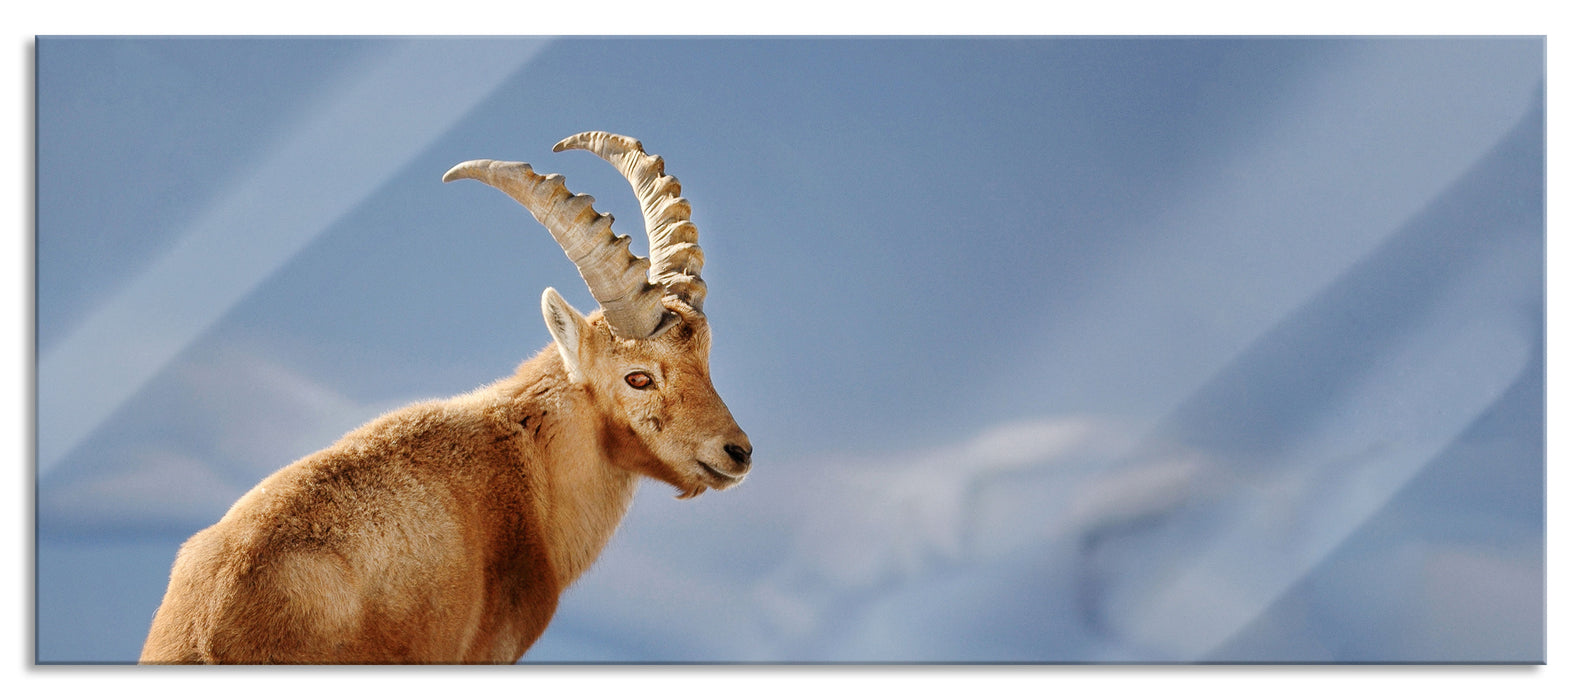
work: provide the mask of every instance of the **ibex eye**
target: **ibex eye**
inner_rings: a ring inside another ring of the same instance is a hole
[[[653,383],[653,378],[645,372],[638,371],[627,374],[624,379],[628,385],[637,389],[647,389],[652,387]]]

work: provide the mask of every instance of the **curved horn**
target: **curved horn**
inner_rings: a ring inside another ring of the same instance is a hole
[[[585,194],[571,195],[560,174],[538,175],[527,163],[486,160],[472,160],[455,165],[443,177],[444,183],[464,178],[478,180],[499,189],[527,208],[549,231],[575,265],[595,299],[604,310],[606,320],[617,334],[632,339],[647,338],[658,328],[665,312],[661,302],[663,290],[648,283],[646,260],[632,255],[629,250],[630,238],[615,235],[611,228],[612,216],[593,211],[593,198]]]
[[[649,243],[650,281],[669,295],[675,295],[700,311],[707,290],[700,273],[704,258],[697,241],[697,229],[690,219],[691,210],[689,202],[680,196],[680,184],[673,176],[665,175],[663,158],[646,154],[640,142],[629,137],[604,132],[590,131],[567,137],[553,148],[557,152],[572,148],[588,150],[614,165],[630,183],[641,204]]]

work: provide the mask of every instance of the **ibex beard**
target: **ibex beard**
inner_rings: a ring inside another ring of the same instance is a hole
[[[667,483],[686,498],[739,484],[750,468],[752,445],[714,389],[709,373],[710,327],[702,311],[701,253],[679,185],[635,139],[587,131],[555,146],[591,150],[623,171],[642,203],[653,261],[633,257],[586,195],[570,195],[559,175],[539,176],[525,164],[470,160],[447,172],[445,179],[475,178],[501,189],[529,209],[567,251],[601,307],[584,317],[551,288],[542,295],[541,310],[553,342],[509,377],[464,395],[404,407],[352,431],[333,444],[270,475],[240,498],[221,519],[183,544],[141,655],[142,663],[510,663],[519,659],[548,626],[562,592],[591,565],[622,519],[643,475]]]

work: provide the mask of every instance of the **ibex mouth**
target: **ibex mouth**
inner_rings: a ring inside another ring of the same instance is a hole
[[[717,469],[700,460],[695,460],[697,465],[701,467],[707,474],[724,483],[726,487],[734,485],[742,480],[745,475],[734,475],[728,474]]]

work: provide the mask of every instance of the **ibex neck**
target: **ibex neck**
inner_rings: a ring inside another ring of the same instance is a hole
[[[591,565],[617,528],[636,493],[638,474],[608,462],[600,448],[598,433],[604,423],[585,393],[567,380],[557,353],[551,348],[524,364],[515,378],[522,381],[519,404],[525,411],[523,426],[528,439],[524,452],[524,465],[534,492],[532,501],[538,511],[536,521],[543,525],[543,541],[562,586],[570,585]]]

